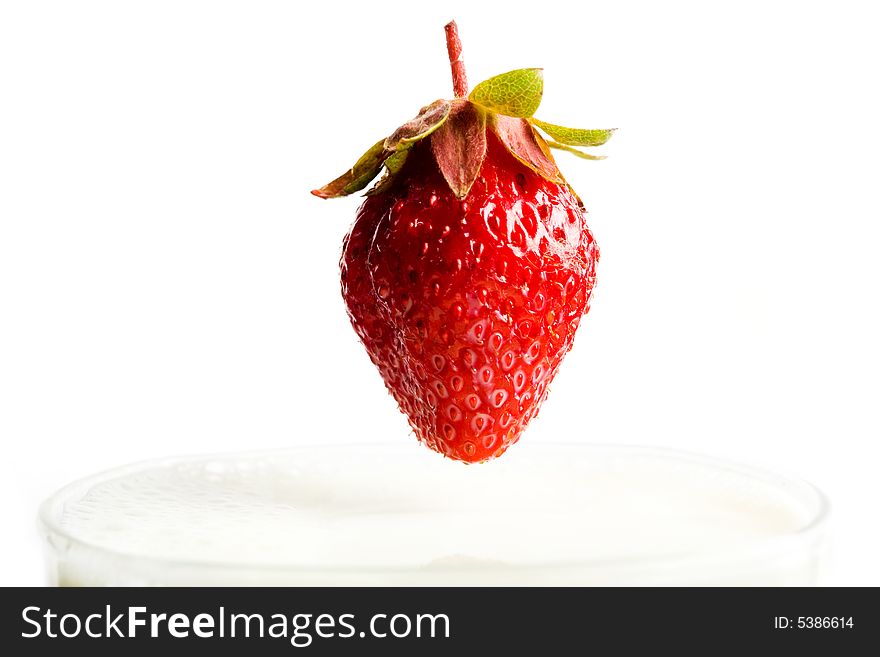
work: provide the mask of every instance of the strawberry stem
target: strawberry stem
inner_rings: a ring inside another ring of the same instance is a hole
[[[462,46],[458,31],[457,25],[454,20],[445,26],[446,39],[448,52],[452,75],[454,93],[456,98],[465,98],[468,94],[468,86],[464,64],[462,57]]]

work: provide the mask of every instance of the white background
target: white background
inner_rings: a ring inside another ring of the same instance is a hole
[[[2,440],[0,585],[39,584],[44,578],[34,518],[39,501],[68,480],[129,461],[173,454],[325,442],[414,440],[349,327],[338,292],[337,256],[358,200],[319,201],[307,192],[341,173],[371,144],[432,100],[451,95],[442,26],[453,16],[459,21],[471,83],[519,66],[544,66],[546,83],[540,118],[579,127],[619,127],[603,162],[586,162],[561,154],[559,162],[586,202],[602,250],[597,297],[545,406],[523,440],[639,443],[684,448],[795,473],[821,486],[834,505],[834,564],[828,583],[880,585],[878,315],[880,225],[877,19],[869,2],[596,2],[417,3],[175,2],[4,2],[0,7],[0,436]]]

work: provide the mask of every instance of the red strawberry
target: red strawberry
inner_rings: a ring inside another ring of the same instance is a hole
[[[455,23],[446,26],[457,100],[435,102],[385,140],[378,142],[349,172],[313,194],[327,198],[362,190],[385,166],[387,175],[369,192],[344,243],[341,262],[342,292],[354,328],[420,441],[451,458],[477,463],[502,454],[519,436],[545,400],[547,388],[572,343],[581,316],[588,311],[599,251],[585,220],[583,205],[561,176],[547,147],[559,147],[598,160],[572,147],[604,144],[613,131],[568,129],[531,118],[542,96],[540,69],[515,70],[479,84],[468,97]],[[558,141],[548,143],[534,130],[535,125]]]

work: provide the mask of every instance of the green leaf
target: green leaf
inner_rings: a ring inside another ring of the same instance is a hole
[[[494,129],[499,138],[512,155],[521,162],[548,180],[558,183],[562,181],[561,175],[543,139],[525,119],[496,115],[494,119]]]
[[[372,146],[355,164],[351,169],[323,187],[312,191],[313,195],[323,198],[334,198],[349,195],[364,188],[378,175],[383,163],[392,153],[384,148],[385,138]]]
[[[519,69],[493,77],[477,85],[472,91],[469,97],[470,100],[493,112],[507,116],[524,118],[532,116],[540,104],[543,91],[543,70],[538,68]]]
[[[569,128],[544,122],[533,117],[532,123],[558,142],[566,145],[588,147],[599,146],[607,142],[611,137],[616,129],[594,130]]]
[[[396,150],[403,144],[410,144],[425,138],[440,127],[447,120],[452,105],[449,101],[440,99],[421,109],[416,117],[399,127],[384,141],[384,147],[392,151]]]
[[[586,153],[570,146],[552,141],[548,141],[547,144],[550,148],[566,151],[584,159],[591,160],[601,160],[606,159],[606,156],[598,156]]]
[[[478,175],[486,154],[487,145],[486,132],[486,116],[483,111],[468,101],[458,101],[449,118],[434,134],[431,139],[431,145],[434,156],[444,178],[457,198],[461,199],[465,198]]]

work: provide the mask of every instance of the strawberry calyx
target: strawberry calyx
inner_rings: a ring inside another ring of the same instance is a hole
[[[492,77],[478,84],[469,94],[456,23],[452,21],[445,28],[455,96],[452,100],[439,99],[421,109],[415,117],[375,144],[346,173],[311,193],[322,198],[335,198],[350,195],[365,188],[385,169],[385,175],[367,194],[376,194],[386,189],[405,161],[409,150],[416,144],[427,139],[441,173],[452,191],[460,199],[466,198],[486,156],[486,130],[492,130],[516,159],[549,181],[566,184],[551,153],[550,148],[566,151],[585,159],[596,160],[605,158],[580,150],[602,145],[613,135],[614,129],[576,129],[545,122],[534,117],[543,96],[543,70],[538,68],[518,69]],[[551,139],[544,139],[542,132]]]

